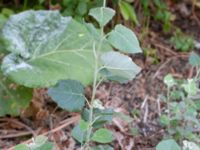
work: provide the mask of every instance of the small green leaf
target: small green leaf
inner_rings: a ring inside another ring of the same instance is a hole
[[[87,132],[82,130],[80,127],[80,124],[79,124],[75,126],[72,131],[72,137],[80,143],[83,143],[86,139],[86,134]]]
[[[176,82],[171,74],[167,74],[164,78],[164,83],[169,87],[171,87],[175,85],[176,83]]]
[[[36,137],[34,141],[36,145],[37,144],[39,146],[40,146],[46,143],[48,139],[46,136],[40,135]]]
[[[196,83],[194,79],[189,79],[186,81],[188,82],[182,85],[184,89],[188,94],[189,95],[193,95],[193,96],[197,94],[197,90],[198,90]]]
[[[88,9],[87,6],[87,2],[82,1],[80,2],[79,2],[77,7],[76,10],[77,13],[82,16],[86,14]]]
[[[46,1],[44,0],[38,0],[40,4],[44,3]]]
[[[105,108],[103,105],[102,101],[98,100],[100,99],[95,99],[93,102],[92,106],[94,107],[92,108],[98,108],[96,109],[104,110]]]
[[[83,131],[87,131],[89,127],[89,123],[81,119],[79,123],[80,129]]]
[[[29,150],[28,146],[25,144],[20,144],[16,146],[15,146],[14,150]]]
[[[46,141],[49,139],[46,137],[41,135],[39,136],[34,139],[33,138],[33,142],[29,144],[22,144],[18,145],[13,149],[16,150],[53,150],[53,143]]]
[[[140,71],[141,70],[139,66],[138,66],[134,63],[133,62],[130,57],[127,56],[118,52],[114,52],[114,51],[112,52],[108,52],[103,54],[101,58],[102,62],[104,66],[104,69],[107,69],[109,72],[109,74],[107,74],[107,78],[112,80],[113,77],[120,77],[120,80],[118,81],[123,81],[121,80],[123,77],[124,81],[132,80]]]
[[[194,52],[192,52],[189,58],[189,63],[193,66],[200,66],[200,56]]]
[[[2,14],[7,17],[8,17],[14,14],[13,10],[8,8],[4,8],[1,10],[1,14]]]
[[[115,26],[114,30],[112,30],[109,34],[108,39],[109,43],[117,49],[123,52],[128,53],[141,53],[142,51],[139,44],[138,40],[135,34],[131,30],[124,26],[119,24]]]
[[[170,121],[170,118],[166,115],[161,115],[159,119],[159,120],[161,124],[162,125],[166,126],[169,125]]]
[[[108,145],[99,145],[91,149],[94,150],[114,150],[113,147],[112,147]]]
[[[112,132],[104,128],[100,128],[102,129],[98,129],[94,134],[92,137],[92,140],[99,143],[107,143],[112,142],[114,138],[113,137]]]
[[[90,10],[89,15],[91,16],[98,21],[99,25],[102,27],[106,25],[113,17],[115,15],[115,11],[113,9],[105,7],[97,7],[99,8],[94,8]]]
[[[133,120],[133,118],[128,115],[125,114],[120,112],[116,112],[115,111],[114,116],[119,118],[128,123],[131,123]]]
[[[139,24],[136,13],[135,12],[134,7],[132,6],[128,3],[124,1],[120,1],[119,5],[120,9],[121,12],[123,17],[124,17],[125,21],[126,20],[132,19],[130,20],[137,25]]]
[[[112,121],[113,116],[114,112],[113,109],[103,109],[103,110],[96,108],[94,108],[93,113],[93,120],[95,120],[95,121],[92,126],[96,128],[100,128],[101,127],[106,123],[108,123]],[[89,121],[89,111],[88,109],[84,109],[84,111],[82,113],[82,118],[87,121]]]
[[[164,140],[162,141],[156,146],[156,150],[181,150],[180,146],[177,144],[175,140],[171,139],[167,140]]]
[[[46,144],[41,145],[41,146],[34,149],[32,150],[54,150],[54,146],[53,143],[49,142],[44,143]]]
[[[84,89],[83,85],[79,82],[74,80],[61,80],[53,87],[48,90],[48,93],[52,98],[60,107],[69,111],[79,111],[84,107],[85,103]]]

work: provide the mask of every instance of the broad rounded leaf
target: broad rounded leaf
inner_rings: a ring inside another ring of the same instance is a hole
[[[109,34],[108,39],[109,43],[117,49],[123,52],[128,53],[141,53],[142,51],[139,44],[138,40],[135,34],[131,30],[126,27],[122,25],[116,25],[116,26]]]
[[[135,64],[131,59],[131,58],[125,55],[118,52],[109,52],[102,54],[102,55],[101,59],[105,69],[109,72],[105,75],[107,75],[108,79],[113,79],[119,81],[127,81],[133,79],[140,71],[141,70],[140,67]]]
[[[113,137],[112,132],[107,129],[103,128],[102,128],[100,129],[99,129],[96,131],[92,137],[92,140],[99,143],[107,143],[112,142],[114,138]]]
[[[72,131],[72,137],[78,141],[80,143],[84,143],[82,142],[86,141],[86,137],[87,131],[83,131],[80,127],[80,124],[79,124],[75,126]]]
[[[193,66],[200,66],[200,56],[194,52],[192,52],[189,58],[189,63]]]
[[[99,25],[102,27],[106,25],[113,17],[115,15],[115,11],[113,9],[105,7],[96,7],[98,8],[94,8],[90,10],[89,15],[91,16],[98,21]]]
[[[58,80],[65,79],[70,79],[77,80],[84,84],[90,84],[93,80],[94,59],[93,52],[93,44],[94,39],[93,37],[85,26],[75,21],[69,17],[62,17],[58,11],[27,11],[10,17],[3,29],[2,36],[5,40],[7,51],[13,52],[4,58],[2,68],[3,72],[16,82],[23,85],[30,87],[47,87],[56,84]],[[106,51],[110,50],[110,46],[108,49],[102,48],[105,52]]]
[[[8,114],[14,116],[16,116],[20,114],[21,110],[27,107],[28,107],[30,100],[31,102],[32,94],[32,89],[26,88],[25,87],[14,84],[7,79],[7,78],[3,76],[1,70],[0,73],[0,116],[3,116]]]
[[[181,150],[181,149],[177,143],[175,143],[177,142],[172,139],[168,139],[170,140],[164,140],[159,143],[156,147],[156,150]]]
[[[85,104],[84,89],[83,85],[77,81],[73,80],[61,80],[53,87],[48,90],[48,93],[52,98],[58,105],[60,107],[69,111],[79,111],[83,108]]]

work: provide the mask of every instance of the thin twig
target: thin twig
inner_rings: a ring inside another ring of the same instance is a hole
[[[4,139],[13,138],[24,136],[30,135],[33,133],[29,131],[21,131],[23,132],[9,134],[8,135],[4,135],[0,136],[0,139]]]
[[[66,127],[79,121],[80,119],[80,115],[76,115],[78,116],[72,117],[70,118],[65,120],[66,123],[59,126],[55,128],[50,131],[46,132],[40,135],[46,136],[50,134],[54,133],[60,130],[61,130]],[[33,140],[31,139],[28,140],[23,142],[22,144],[27,144],[31,142]],[[8,149],[9,150],[13,150],[14,148],[14,146]]]
[[[181,55],[177,55],[172,57],[168,59],[158,68],[156,72],[152,78],[154,79],[158,76],[160,72],[168,63],[174,59],[183,58],[187,58],[190,56],[187,54],[179,54]]]
[[[160,103],[160,97],[158,97],[156,103],[157,101],[158,114],[160,116],[161,116],[161,112]]]
[[[35,130],[34,132],[33,129],[30,128],[30,127],[23,123],[18,121],[18,120],[11,118],[2,118],[1,121],[4,121],[11,122],[20,126],[24,127],[25,128],[31,133],[35,136],[36,136]]]
[[[149,96],[147,95],[146,95],[143,102],[141,106],[141,109],[143,109],[146,104],[147,101]]]
[[[144,115],[143,119],[143,123],[147,123],[148,113],[149,115],[148,103],[147,104],[146,102]]]

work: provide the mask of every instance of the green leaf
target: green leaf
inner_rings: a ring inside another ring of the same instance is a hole
[[[98,22],[101,27],[105,26],[113,17],[115,15],[115,11],[113,9],[105,7],[97,7],[99,8],[94,8],[90,10],[89,15],[93,17]]]
[[[102,129],[98,129],[94,134],[92,137],[92,140],[99,143],[107,143],[112,142],[114,138],[113,137],[112,132],[104,128],[100,128]]]
[[[138,40],[135,34],[131,30],[124,26],[120,24],[115,26],[114,30],[111,31],[108,35],[109,35],[108,38],[109,43],[117,49],[123,52],[128,53],[141,53],[142,51],[139,44]]]
[[[194,52],[192,52],[189,58],[189,63],[193,66],[200,66],[200,56]]]
[[[88,9],[87,6],[87,2],[81,1],[83,2],[79,2],[77,7],[76,10],[77,13],[82,16],[86,14]]]
[[[46,1],[44,0],[38,0],[40,4],[44,3]]]
[[[53,143],[47,141],[48,139],[47,137],[40,135],[41,136],[37,136],[34,140],[33,138],[33,142],[29,144],[20,144],[16,146],[15,146],[14,150],[53,150]]]
[[[181,150],[180,146],[176,143],[177,142],[172,139],[168,139],[170,140],[164,140],[159,143],[156,147],[156,150]]]
[[[166,126],[170,124],[170,118],[166,115],[161,115],[159,119],[159,120],[161,124],[161,125]]]
[[[91,149],[94,150],[114,150],[111,146],[107,145],[99,145],[93,148]]]
[[[82,111],[80,110],[84,107],[85,103],[84,88],[82,84],[77,81],[73,80],[61,80],[53,87],[48,90],[48,93],[52,98],[58,105],[60,107],[69,111]]]
[[[132,62],[131,58],[125,55],[118,52],[106,52],[108,53],[104,53],[101,58],[102,62],[103,66],[104,64],[104,69],[107,69],[109,71],[108,78],[108,79],[112,79],[114,77],[116,80],[117,78],[115,77],[119,77],[124,79],[124,81],[132,80],[140,71],[141,70],[139,66]],[[123,80],[118,80],[121,81]]]
[[[87,132],[82,130],[80,127],[80,124],[79,124],[75,126],[72,131],[72,137],[80,143],[84,143],[82,142],[86,141],[86,134]]]
[[[94,38],[96,41],[100,41],[101,35],[100,30],[97,30],[92,23],[85,23],[85,25],[90,33]]]
[[[92,126],[96,128],[100,128],[101,127],[106,123],[108,123],[112,121],[113,116],[114,112],[113,109],[106,109],[102,110],[97,108],[94,108],[93,113],[93,120],[95,120],[95,121]],[[89,111],[88,109],[84,109],[84,111],[82,113],[82,118],[87,121],[89,121]]]
[[[90,33],[85,26],[75,21],[69,17],[62,17],[58,11],[34,11],[30,10],[13,16],[9,19],[3,29],[2,34],[6,44],[6,49],[12,53],[4,58],[3,62],[2,67],[4,74],[8,75],[11,79],[20,84],[30,87],[47,87],[56,84],[58,80],[65,79],[70,79],[77,80],[86,85],[92,83],[93,79],[94,63],[93,47],[94,39]],[[102,51],[107,51],[111,50],[109,46],[105,47],[105,43],[102,48]]]
[[[119,118],[128,123],[131,123],[133,120],[133,118],[128,115],[125,114],[120,112],[116,112],[115,111],[114,116]]]
[[[121,12],[124,19],[127,20],[131,19],[131,21],[137,25],[139,25],[139,24],[135,11],[133,6],[132,6],[128,3],[124,1],[120,1],[119,5],[120,9],[120,13]]]
[[[5,17],[9,17],[9,16],[14,14],[13,10],[8,8],[3,8],[1,11],[1,15],[2,13]]]
[[[0,116],[4,116],[8,114],[14,116],[15,116],[19,115],[22,109],[26,108],[31,100],[32,96],[32,89],[26,88],[25,87],[14,84],[7,79],[7,78],[3,76],[1,70],[0,73]]]
[[[29,149],[34,150],[53,150],[53,143],[49,142],[48,143],[48,138],[46,136],[40,135],[36,137],[33,141],[33,143],[29,144],[28,145]]]
[[[87,131],[89,127],[89,123],[81,119],[79,125],[81,130],[83,131]]]
[[[41,146],[34,149],[32,150],[54,150],[54,146],[53,143],[49,142],[47,142]]]
[[[193,95],[193,96],[197,94],[198,89],[196,83],[194,79],[189,79],[186,81],[188,82],[182,85],[184,89],[187,93],[189,95]]]
[[[171,74],[167,74],[164,78],[164,82],[168,87],[172,87],[172,86],[176,85],[176,82]]]
[[[38,145],[39,146],[40,146],[46,143],[48,139],[46,136],[40,135],[36,137],[34,141],[34,143]]]
[[[28,146],[25,144],[20,144],[16,146],[15,145],[14,150],[29,150]]]

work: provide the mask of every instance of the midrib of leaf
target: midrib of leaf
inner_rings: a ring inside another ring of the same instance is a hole
[[[115,67],[105,66],[102,68],[106,67],[105,68],[116,70],[129,71],[130,70],[134,71],[134,69],[130,68],[121,68]]]
[[[80,94],[76,93],[69,91],[71,92],[58,92],[61,94],[67,94],[79,96],[83,96],[83,94]]]
[[[56,48],[48,53],[43,54],[37,57],[34,57],[29,60],[29,61],[33,61],[40,58],[45,57],[49,57],[47,56],[52,55],[56,53],[61,53],[76,52],[80,52],[78,51],[83,52],[91,52],[92,54],[92,51],[90,50],[84,49],[87,45],[88,43],[89,45],[89,42],[82,46],[84,47],[77,49],[62,49],[64,50],[60,49],[61,50],[58,49],[63,43],[66,39],[64,40],[60,43],[59,43],[57,47],[56,45]],[[85,59],[87,59],[86,57]]]
[[[88,68],[78,66],[78,65],[66,63],[61,61],[53,60],[54,59],[43,58],[46,60],[57,63],[65,65],[69,67],[70,66],[75,66],[75,67],[80,69],[83,70],[90,70],[88,66]]]
[[[74,50],[76,49],[72,50],[65,50],[59,51],[61,50],[57,51],[53,51],[49,53],[43,54],[45,55],[40,55],[39,57],[32,59],[31,58],[28,62],[30,63],[34,61],[37,61],[37,59],[45,59],[56,63],[60,63],[70,66],[71,64],[71,66],[75,64],[72,64],[66,63],[62,61],[58,61],[53,59],[49,59],[48,56],[59,53],[67,53],[71,52],[76,54],[78,56],[82,58],[84,58],[84,59],[87,63],[89,66],[93,67],[90,62],[88,62],[87,58],[76,51],[78,51],[79,50]],[[79,51],[92,53],[90,50],[86,50],[88,51],[82,49],[82,51],[80,48]],[[78,66],[78,67],[82,68],[79,66]],[[85,69],[87,69],[86,67]],[[89,70],[89,67],[88,68]]]
[[[101,21],[103,24],[103,7],[101,7],[100,11],[101,9]]]
[[[58,44],[55,48],[55,49],[51,51],[56,51],[67,39],[73,35],[72,33],[71,35],[66,37],[62,40],[61,40],[60,44],[59,42]],[[38,52],[39,52],[40,48],[39,50],[40,46],[44,43],[40,43],[35,50],[33,54],[33,58],[35,58],[36,57]]]
[[[127,39],[129,38],[127,38],[122,34],[116,30],[115,30],[117,34],[119,34],[123,39],[129,43],[132,42]]]

